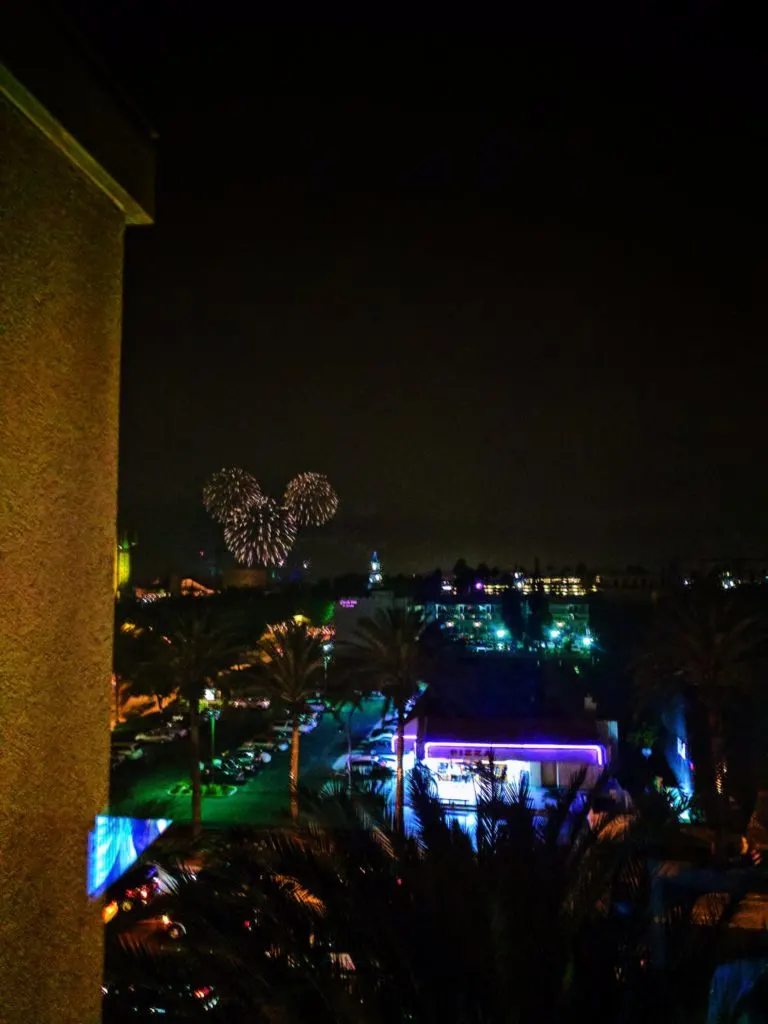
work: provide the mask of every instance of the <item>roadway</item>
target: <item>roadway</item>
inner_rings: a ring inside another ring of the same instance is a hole
[[[123,763],[113,772],[110,814],[134,817],[165,817],[180,823],[189,822],[191,813],[190,796],[171,796],[168,791],[175,783],[188,781],[190,756],[188,740],[181,739],[165,744],[144,744],[145,756],[137,761]],[[286,820],[288,809],[288,776],[289,752],[274,751],[272,760],[230,796],[203,799],[203,823],[213,827],[248,825],[262,827],[278,824]],[[338,720],[326,712],[317,727],[310,733],[302,734],[300,753],[300,783],[316,790],[330,777],[332,763],[347,750],[346,729],[340,732]],[[271,718],[268,712],[243,709],[227,709],[216,727],[215,747],[217,752],[234,748],[248,738],[264,733]],[[353,739],[358,743],[381,718],[382,700],[370,700],[353,717]],[[209,730],[204,729],[203,760],[210,754]]]

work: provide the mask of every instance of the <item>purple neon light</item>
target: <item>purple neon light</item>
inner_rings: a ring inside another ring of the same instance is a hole
[[[345,608],[352,608],[356,607],[358,603],[357,599],[340,599],[339,602],[340,607]]]
[[[434,756],[431,752],[433,748],[440,747],[450,750],[473,749],[498,752],[506,750],[519,750],[543,752],[560,752],[567,751],[593,753],[597,766],[603,766],[605,762],[605,748],[599,744],[570,744],[548,743],[473,743],[456,740],[449,741],[429,741],[425,743],[425,759]]]
[[[490,751],[519,750],[544,752],[569,751],[594,754],[595,763],[599,766],[604,766],[606,762],[605,747],[600,744],[569,744],[547,743],[490,743],[466,742],[458,740],[447,741],[426,741],[425,746],[425,758],[436,755],[431,754],[431,748],[442,747],[448,750],[475,749],[479,751]],[[404,753],[407,752],[406,745],[407,739],[412,741],[411,748],[416,739],[415,735],[406,733],[403,738]],[[391,741],[392,752],[397,753],[397,738],[395,735]]]
[[[410,741],[412,750],[417,738],[417,723],[414,719],[414,721],[406,725],[403,736],[403,753],[408,752],[407,747],[408,741]],[[395,734],[391,740],[391,749],[393,753],[397,754],[397,737]]]

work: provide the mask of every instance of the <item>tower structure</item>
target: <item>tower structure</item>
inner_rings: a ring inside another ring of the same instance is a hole
[[[119,539],[116,546],[115,561],[115,591],[117,596],[122,591],[130,586],[131,575],[131,550],[135,545],[135,540],[130,540],[127,534],[123,534]]]
[[[371,590],[381,588],[383,581],[381,566],[377,552],[374,551],[371,559],[368,580],[368,589]]]

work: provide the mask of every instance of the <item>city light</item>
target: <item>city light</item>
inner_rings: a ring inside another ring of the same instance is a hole
[[[498,639],[502,640],[509,635],[508,630],[504,628],[497,629],[495,634]]]
[[[488,756],[493,755],[499,760],[525,760],[514,756],[516,752],[520,751],[554,755],[553,760],[572,760],[582,763],[586,762],[602,766],[606,763],[605,748],[600,744],[532,743],[467,742],[458,740],[428,741],[425,744],[425,759],[432,758],[449,760],[454,759],[453,755],[462,756],[462,751],[468,754],[477,752],[478,756]],[[396,741],[393,737],[392,748],[394,752]]]
[[[550,638],[554,640],[558,639],[561,635],[561,630],[558,628],[551,628],[549,631]]]
[[[368,580],[368,589],[376,589],[381,587],[383,583],[383,575],[379,558],[377,552],[374,551],[371,559]]]

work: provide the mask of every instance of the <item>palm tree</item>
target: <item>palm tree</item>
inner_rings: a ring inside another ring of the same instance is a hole
[[[174,685],[162,667],[160,658],[163,648],[163,638],[159,630],[149,623],[141,624],[128,619],[116,619],[113,650],[113,688],[115,703],[114,711],[116,725],[121,721],[121,708],[124,701],[130,697],[150,697],[154,699],[158,712],[162,712],[164,705],[174,694]]]
[[[226,686],[226,677],[237,657],[239,648],[231,642],[226,634],[214,626],[206,614],[189,614],[180,616],[170,627],[168,634],[163,636],[162,650],[153,671],[161,672],[189,705],[189,731],[191,762],[192,816],[193,835],[199,835],[202,821],[202,796],[200,732],[200,705],[206,689]]]
[[[295,821],[298,816],[298,792],[301,715],[307,711],[309,701],[324,687],[325,667],[323,652],[323,637],[320,631],[301,619],[288,621],[271,627],[256,645],[262,661],[258,672],[269,697],[283,705],[292,723],[292,733],[289,781],[291,814]]]
[[[426,624],[422,615],[412,610],[394,608],[379,610],[372,618],[363,618],[353,634],[353,640],[339,646],[340,661],[349,677],[358,679],[358,684],[362,689],[381,691],[385,698],[385,711],[393,708],[397,716],[395,825],[398,833],[402,833],[404,825],[404,777],[403,764],[405,723],[408,702],[417,692],[427,666],[423,640]]]
[[[347,742],[347,790],[351,794],[353,786],[352,760],[353,740],[352,722],[355,714],[362,709],[365,703],[371,696],[374,690],[370,682],[358,677],[348,671],[343,661],[331,662],[328,671],[324,698],[333,715],[339,722],[343,721]]]
[[[614,894],[629,855],[623,840],[606,839],[588,824],[587,808],[572,810],[574,790],[563,797],[545,823],[534,814],[526,786],[515,789],[489,775],[479,780],[479,825],[471,834],[455,825],[435,798],[428,773],[416,769],[409,780],[414,833],[409,840],[393,829],[385,809],[359,793],[351,800],[344,791],[306,795],[302,823],[293,828],[215,838],[195,884],[181,884],[155,908],[188,925],[190,957],[176,958],[216,987],[224,1001],[242,994],[254,1015],[263,1004],[287,1014],[279,1020],[306,1019],[308,1007],[318,1024],[382,1024],[386,1021],[470,1024],[552,1024],[560,1020],[591,1017],[621,990],[617,972],[638,961],[635,935],[611,916]],[[135,979],[136,966],[108,941],[108,969],[117,982]]]
[[[660,607],[646,650],[634,664],[635,686],[641,703],[667,699],[673,695],[682,697],[686,705],[703,724],[706,735],[702,737],[706,772],[696,772],[702,783],[701,794],[716,815],[725,784],[723,728],[724,714],[736,695],[746,696],[755,689],[758,661],[768,634],[765,621],[746,610],[739,595],[706,584],[681,591]]]
[[[526,785],[515,787],[478,767],[478,816],[475,828],[460,828],[435,798],[431,776],[418,766],[410,777],[411,837],[395,832],[385,806],[364,792],[349,797],[344,787],[304,796],[302,821],[289,828],[208,834],[204,851],[196,848],[197,878],[178,866],[189,860],[188,851],[160,841],[153,854],[175,881],[161,897],[131,918],[118,915],[107,927],[107,986],[131,1000],[130,985],[146,985],[158,993],[157,1003],[212,985],[228,1024],[274,1023],[310,1019],[319,1024],[378,1024],[413,1021],[423,1024],[553,1024],[562,1020],[596,1019],[613,1024],[704,1019],[711,973],[710,960],[721,947],[727,912],[714,928],[697,927],[687,894],[657,902],[658,851],[684,836],[662,797],[650,793],[655,809],[643,797],[629,818],[619,809],[591,814],[589,802],[575,804],[578,779],[544,817],[533,810]],[[183,957],[158,940],[157,918],[162,912],[187,927]],[[141,926],[143,913],[155,921],[152,927]],[[653,940],[663,930],[664,950]],[[136,1017],[128,1003],[124,1019]]]

